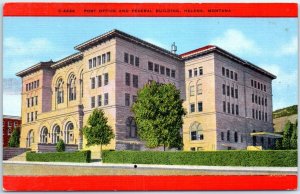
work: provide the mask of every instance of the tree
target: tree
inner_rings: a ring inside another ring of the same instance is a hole
[[[285,125],[283,132],[282,143],[282,148],[285,149],[291,149],[291,139],[293,131],[293,125],[289,120]]]
[[[185,115],[185,111],[182,105],[182,101],[180,98],[180,91],[172,84],[160,84],[153,81],[149,84],[146,84],[143,88],[138,91],[138,95],[137,100],[134,104],[132,108],[137,126],[138,130],[137,131],[139,137],[146,142],[146,146],[152,148],[163,146],[165,151],[166,147],[171,148],[173,147],[180,148],[182,147],[182,138],[180,134],[180,130],[182,126],[183,122],[183,116]]]
[[[278,138],[280,139],[276,139],[275,148],[277,150],[282,150],[282,138]]]
[[[88,120],[88,125],[83,128],[83,133],[85,137],[87,140],[87,146],[98,145],[100,145],[100,159],[102,159],[102,146],[105,145],[109,144],[111,139],[115,137],[111,127],[107,124],[107,119],[104,114],[103,110],[99,109],[95,109],[89,117]]]
[[[19,147],[20,141],[20,127],[15,127],[17,128],[14,128],[8,143],[9,148],[10,147]]]
[[[65,150],[65,144],[63,140],[61,139],[57,142],[56,147],[56,151],[59,152],[64,152]]]
[[[290,143],[291,149],[297,149],[297,136],[298,124],[297,119],[294,125],[293,123],[293,127]]]

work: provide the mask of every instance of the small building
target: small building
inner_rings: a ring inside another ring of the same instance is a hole
[[[8,142],[11,135],[13,131],[13,129],[17,127],[17,126],[21,126],[21,117],[17,116],[3,115],[3,147],[8,147]]]

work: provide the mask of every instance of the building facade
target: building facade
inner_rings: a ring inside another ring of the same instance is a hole
[[[10,138],[13,131],[16,127],[21,126],[21,118],[17,116],[3,115],[3,147],[7,147],[8,145],[9,138]]]
[[[85,139],[82,134],[82,129],[94,108],[99,108],[103,109],[116,136],[105,149],[113,149],[122,150],[127,149],[142,150],[147,149],[137,136],[137,127],[134,121],[133,113],[129,110],[137,98],[137,91],[150,81],[155,81],[161,83],[172,83],[180,90],[184,108],[187,110],[182,131],[184,142],[184,150],[204,150],[245,149],[251,145],[258,145],[268,148],[272,143],[272,139],[265,137],[256,138],[256,132],[273,133],[272,116],[272,79],[276,79],[274,75],[215,46],[207,46],[180,55],[164,49],[118,30],[113,30],[87,41],[75,47],[79,52],[58,61],[41,62],[16,74],[22,78],[22,120],[21,147],[28,147],[34,150],[42,150],[46,147],[54,146],[59,139],[63,139],[66,144],[77,149],[84,149],[99,150],[97,146],[87,148]]]

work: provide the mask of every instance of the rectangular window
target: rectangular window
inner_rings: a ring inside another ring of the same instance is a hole
[[[235,81],[238,81],[238,78],[237,73],[234,73]]]
[[[95,87],[95,77],[91,78],[91,89],[94,89]]]
[[[125,106],[130,106],[130,94],[126,93],[125,94]]]
[[[37,87],[39,87],[39,80],[37,80]]]
[[[222,75],[225,76],[225,69],[226,68],[222,67]]]
[[[106,63],[106,54],[102,54],[102,64]]]
[[[195,90],[194,86],[190,86],[190,96],[194,96],[195,94]]]
[[[238,98],[238,89],[235,89],[235,98]]]
[[[33,112],[31,112],[31,121],[35,120],[34,119]]]
[[[104,105],[108,105],[109,101],[108,97],[108,93],[104,93]]]
[[[231,97],[234,98],[234,89],[235,88],[231,87]]]
[[[195,112],[195,104],[193,103],[194,104],[190,104],[190,113],[191,113]]]
[[[266,93],[266,85],[264,85],[264,90]]]
[[[234,78],[233,75],[233,71],[230,71],[230,78],[233,79]]]
[[[265,106],[267,106],[267,98],[265,98]]]
[[[160,66],[160,74],[164,75],[165,73],[165,67],[164,66]]]
[[[159,64],[154,64],[154,71],[158,73],[159,71]]]
[[[252,118],[255,119],[255,111],[256,110],[252,109]]]
[[[35,120],[37,120],[37,111],[35,111]]]
[[[236,115],[239,115],[239,105],[236,105]]]
[[[36,88],[36,81],[34,81],[33,84],[34,88]]]
[[[153,63],[149,61],[148,62],[148,70],[153,71]]]
[[[28,91],[28,84],[26,84],[26,91]]]
[[[260,106],[261,99],[262,98],[258,97],[258,103]]]
[[[258,110],[256,110],[256,114],[255,118],[258,119]]]
[[[230,86],[227,86],[227,96],[230,96]]]
[[[223,95],[226,95],[226,87],[224,83],[222,86],[222,91]]]
[[[34,97],[31,97],[31,105],[34,106]]]
[[[264,104],[264,98],[262,96],[262,102],[261,100],[263,106]]]
[[[252,103],[254,103],[254,94],[252,94]]]
[[[127,86],[130,86],[130,73],[126,73],[125,76],[125,81]]]
[[[101,56],[100,55],[98,56],[97,57],[98,64],[100,67],[101,63]]]
[[[267,113],[265,113],[265,121],[267,122],[268,121],[267,117]]]
[[[261,90],[263,90],[263,84],[261,82]]]
[[[264,110],[262,113],[262,119],[264,122]]]
[[[226,112],[226,103],[227,102],[223,101],[223,112],[227,113]]]
[[[226,69],[226,77],[230,78],[229,77],[229,69]]]
[[[257,82],[255,80],[254,82],[254,86],[256,89],[257,85]]]
[[[100,87],[102,86],[102,76],[100,74],[98,77],[97,75],[98,87]]]
[[[170,76],[170,69],[168,68],[166,68],[166,74],[169,78]]]
[[[91,108],[94,108],[95,106],[95,97],[93,97],[95,96],[91,97]]]
[[[196,68],[194,68],[194,77],[198,76],[198,69]]]
[[[257,105],[257,95],[255,95],[255,102]]]
[[[129,57],[128,53],[124,53],[124,62],[127,63],[129,62]]]
[[[30,115],[31,114],[27,113],[27,122],[30,122]]]
[[[98,107],[102,106],[102,97],[103,96],[99,95],[97,96],[98,106]]]
[[[104,85],[108,85],[109,81],[109,77],[108,73],[105,73],[104,76]]]
[[[171,70],[171,77],[174,78],[175,78],[175,70]]]
[[[260,84],[261,83],[257,82],[258,86],[258,89],[260,89]]]
[[[107,52],[106,54],[107,60],[106,58],[107,62],[110,62],[111,57],[110,52]]]
[[[138,88],[138,76],[137,75],[133,75],[133,87]]]
[[[94,57],[93,60],[93,67],[96,67],[96,57]]]
[[[27,107],[30,107],[30,98],[27,98]]]
[[[133,65],[134,65],[134,55],[130,55],[130,64]]]
[[[227,112],[230,113],[230,103],[228,101],[227,106]]]
[[[135,103],[137,101],[137,97],[138,96],[134,95],[132,97],[132,103]]]
[[[231,109],[232,112],[230,113],[235,114],[235,109],[234,111],[235,107],[234,104],[232,104]]]
[[[189,73],[189,78],[193,77],[192,76],[192,70],[190,68]]]
[[[198,112],[202,112],[203,110],[203,103],[202,102],[198,102]]]
[[[139,57],[135,57],[135,66],[138,67],[139,67]]]
[[[251,87],[253,87],[253,80],[251,80]]]
[[[261,120],[261,111],[259,111],[259,120]]]
[[[201,95],[202,93],[202,85],[203,84],[199,83],[197,85],[197,95]]]
[[[89,69],[93,68],[92,67],[92,59],[89,59]]]
[[[199,67],[199,74],[200,76],[203,75],[203,67]]]
[[[38,105],[38,96],[35,96],[35,105]]]

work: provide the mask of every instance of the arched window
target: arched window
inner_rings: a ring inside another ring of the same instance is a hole
[[[74,126],[72,122],[68,122],[66,125],[65,132],[65,143],[68,144],[74,141]]]
[[[60,127],[57,125],[56,124],[53,128],[52,135],[52,143],[55,144],[59,141],[60,137]]]
[[[32,129],[28,132],[27,136],[26,147],[28,148],[32,146],[32,143],[34,143],[34,133]]]
[[[197,140],[203,140],[204,138],[203,130],[201,124],[197,122],[193,122],[191,126],[190,127],[190,138],[192,141]]]
[[[227,141],[231,142],[230,141],[230,131],[228,129],[227,134]]]
[[[234,138],[235,142],[238,142],[238,133],[236,131],[234,134]]]
[[[57,104],[63,103],[64,101],[64,95],[63,84],[63,80],[61,79],[60,78],[57,82],[56,89],[57,97],[56,95],[57,99]]]
[[[76,82],[76,78],[74,74],[72,74],[69,79],[68,85],[69,89],[69,99],[70,101],[75,100],[76,100],[76,84],[75,86]]]
[[[48,130],[47,127],[43,127],[41,130],[40,135],[40,143],[47,143],[48,134]]]
[[[137,136],[137,129],[136,124],[133,117],[128,117],[126,121],[126,124],[127,136],[131,138],[136,138]]]

